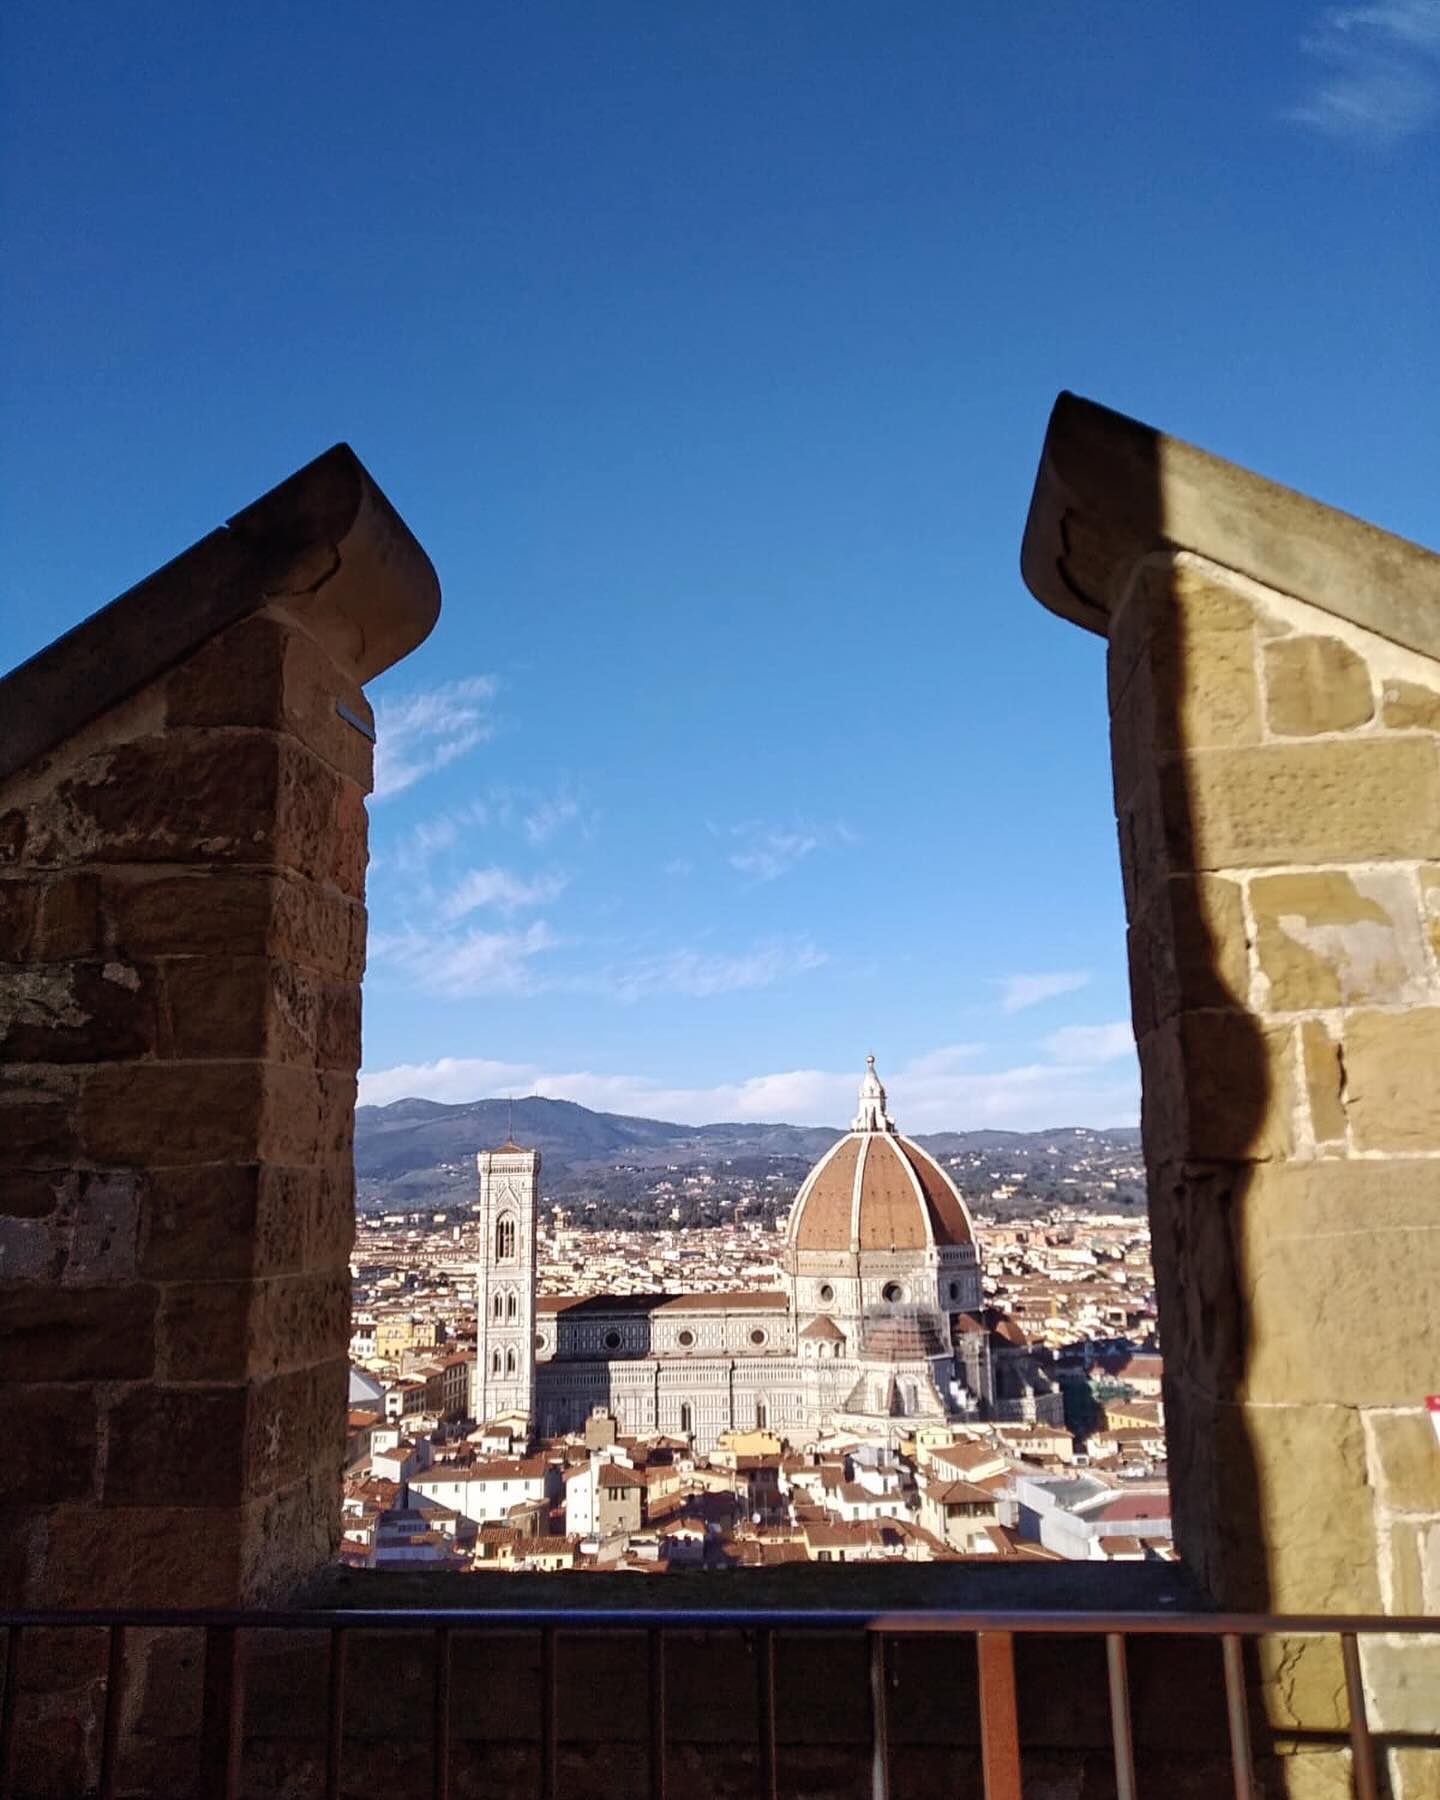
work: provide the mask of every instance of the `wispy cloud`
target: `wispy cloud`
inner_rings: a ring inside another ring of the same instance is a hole
[[[421,991],[443,997],[464,998],[486,993],[528,994],[565,992],[600,996],[627,1004],[658,997],[706,999],[729,993],[767,987],[822,965],[825,955],[807,940],[772,943],[730,954],[683,947],[617,958],[597,966],[576,966],[573,955],[581,946],[558,937],[543,919],[522,929],[456,929],[446,921],[433,929],[413,926],[374,935],[370,954],[376,966],[398,969]],[[570,967],[558,967],[552,954],[563,947],[572,953]]]
[[[729,835],[738,840],[738,846],[728,857],[729,864],[738,871],[760,881],[774,880],[786,874],[818,849],[852,845],[857,841],[856,834],[841,821],[827,826],[801,824],[786,826],[749,821],[730,828]]]
[[[381,800],[407,789],[423,777],[451,763],[493,735],[494,725],[489,711],[498,686],[491,676],[472,676],[424,692],[380,697],[375,706],[376,741],[374,797]]]
[[[441,897],[438,909],[441,917],[448,921],[457,920],[480,908],[493,908],[507,914],[525,908],[547,904],[558,896],[566,886],[566,877],[553,872],[527,878],[502,867],[492,866],[469,870]]]
[[[581,817],[580,802],[571,793],[563,792],[552,797],[539,799],[530,803],[521,817],[520,826],[527,841],[533,845],[543,845],[565,828],[576,823]]]
[[[662,873],[670,877],[677,878],[687,877],[693,873],[695,865],[691,860],[684,858],[674,858],[662,865]]]
[[[732,992],[769,987],[786,978],[817,968],[827,959],[808,939],[794,942],[773,943],[736,954],[717,954],[684,947],[608,966],[593,974],[576,978],[576,987],[601,993],[625,1002],[666,995],[704,999]]]
[[[1001,1010],[1007,1014],[1027,1009],[1057,996],[1083,988],[1091,979],[1089,971],[1066,971],[1047,973],[1019,973],[1003,978],[1001,982]]]
[[[466,1058],[441,1058],[434,1062],[366,1072],[360,1078],[361,1103],[384,1104],[413,1095],[453,1103],[510,1091],[567,1099],[600,1110],[643,1115],[699,1125],[721,1121],[782,1122],[846,1126],[853,1117],[859,1070],[795,1069],[764,1073],[709,1086],[675,1086],[637,1075],[586,1070],[555,1072],[536,1065]],[[986,1072],[954,1068],[958,1045],[917,1057],[893,1073],[885,1071],[891,1111],[903,1131],[916,1132],[980,1128],[1039,1129],[1049,1126],[1133,1124],[1138,1116],[1138,1078],[1134,1063],[1093,1068],[1038,1062]]]
[[[1070,1066],[1091,1066],[1113,1061],[1134,1054],[1135,1040],[1131,1023],[1127,1020],[1091,1026],[1079,1025],[1062,1028],[1042,1040],[1044,1049],[1058,1063]]]
[[[1440,121],[1440,0],[1380,0],[1374,4],[1327,7],[1301,42],[1301,50],[1323,69],[1310,92],[1284,115],[1288,120],[1338,136],[1385,146],[1425,130]]]
[[[420,991],[444,997],[464,998],[493,993],[522,994],[534,991],[538,983],[531,964],[556,945],[556,938],[545,921],[536,921],[523,929],[492,931],[475,928],[462,932],[424,931],[414,927],[378,934],[371,940],[370,951],[373,962],[398,968]]]

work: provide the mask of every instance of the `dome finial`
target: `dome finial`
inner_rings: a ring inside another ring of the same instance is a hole
[[[886,1111],[886,1093],[876,1071],[874,1053],[867,1055],[867,1069],[859,1088],[859,1110],[851,1128],[856,1131],[879,1131],[894,1132],[895,1126]]]

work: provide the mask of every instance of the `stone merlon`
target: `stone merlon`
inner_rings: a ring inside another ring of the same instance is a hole
[[[407,654],[428,636],[439,614],[440,588],[429,558],[351,449],[339,443],[0,680],[0,780],[14,773],[183,660],[216,635],[253,613],[276,607],[294,616],[358,684],[364,684]]]
[[[1440,658],[1440,555],[1077,395],[1062,391],[1055,403],[1045,437],[1021,550],[1021,574],[1032,593],[1053,612],[1102,636],[1140,557],[1157,550],[1192,551],[1278,592],[1299,598],[1423,655]]]

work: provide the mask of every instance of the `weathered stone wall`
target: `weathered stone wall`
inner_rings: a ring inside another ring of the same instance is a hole
[[[1027,533],[1027,579],[1048,605],[1106,634],[1116,809],[1128,920],[1133,1011],[1143,1077],[1143,1128],[1167,1394],[1166,1416],[1177,1545],[1188,1568],[1225,1608],[1269,1612],[1426,1613],[1440,1603],[1440,1458],[1422,1404],[1440,1366],[1440,571],[1426,553],[1083,402],[1060,402]],[[1302,1751],[1348,1717],[1338,1648],[1276,1643],[1258,1667],[1264,1713],[1277,1744]],[[1440,1642],[1372,1641],[1364,1653],[1373,1724],[1392,1734],[1427,1728],[1440,1687]],[[1347,1779],[1332,1756],[1295,1758],[1289,1792],[1324,1792]]]
[[[12,1453],[1,1463],[0,1593],[28,1606],[241,1604],[282,1593],[334,1553],[343,1444],[353,1186],[351,1143],[364,943],[365,799],[371,779],[370,711],[359,684],[364,581],[340,630],[325,580],[345,558],[307,535],[294,492],[275,521],[217,560],[210,541],[177,563],[0,686],[22,726],[48,724],[26,700],[63,684],[67,657],[81,686],[113,655],[123,661],[156,609],[207,603],[217,584],[252,584],[230,621],[115,699],[99,679],[100,709],[0,779],[0,1343]],[[359,495],[375,495],[352,457],[337,464]]]

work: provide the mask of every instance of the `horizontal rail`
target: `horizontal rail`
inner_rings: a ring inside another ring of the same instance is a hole
[[[117,1627],[273,1630],[431,1630],[441,1628],[469,1631],[664,1631],[682,1632],[750,1630],[962,1634],[1005,1632],[1020,1634],[1262,1636],[1287,1635],[1440,1635],[1440,1615],[1270,1615],[1205,1612],[1120,1612],[1016,1610],[947,1611],[918,1609],[614,1608],[403,1608],[211,1610],[119,1609],[0,1611],[0,1629]]]

